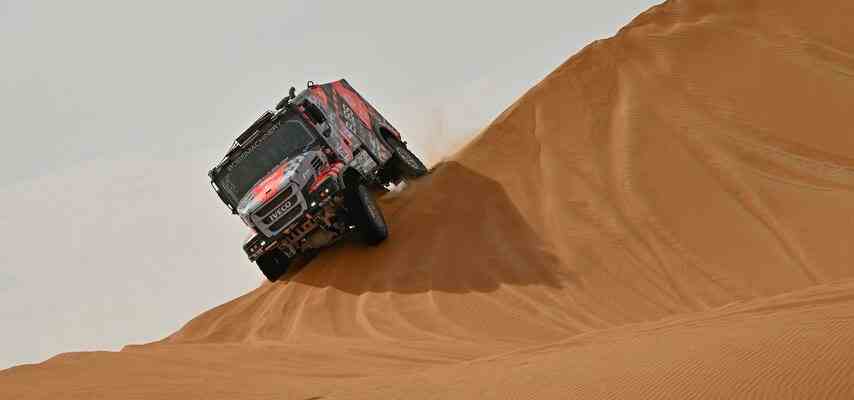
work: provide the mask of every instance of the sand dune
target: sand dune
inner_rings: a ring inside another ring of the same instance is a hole
[[[393,236],[377,249],[343,244],[323,253],[305,268],[205,313],[162,341],[113,353],[68,353],[40,364],[0,371],[0,390],[16,398],[90,398],[94,396],[136,398],[699,398],[854,398],[854,271],[849,264],[854,252],[854,146],[849,108],[854,100],[854,2],[671,0],[642,14],[612,38],[590,44],[517,101],[466,147],[399,195],[382,201]]]
[[[333,393],[332,398],[557,398],[658,398],[675,399],[698,398],[799,398],[808,399],[849,398],[854,391],[854,295],[854,280],[839,284],[822,285],[776,297],[759,299],[711,311],[687,314],[657,322],[628,325],[589,334],[578,335],[562,341],[482,358],[442,368],[434,368],[395,378],[392,385],[380,378],[366,380],[357,388]],[[418,388],[419,395],[413,395],[414,388]]]

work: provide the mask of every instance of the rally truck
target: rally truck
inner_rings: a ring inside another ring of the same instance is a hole
[[[307,88],[297,95],[294,88],[271,110],[264,112],[251,126],[238,136],[220,163],[209,171],[212,188],[233,214],[237,214],[252,231],[242,247],[251,262],[255,262],[268,280],[274,281],[280,278],[294,259],[317,251],[346,236],[356,236],[369,245],[376,245],[385,240],[389,233],[384,217],[374,198],[386,188],[426,174],[428,170],[419,158],[411,152],[398,131],[344,79],[323,84],[308,83]]]

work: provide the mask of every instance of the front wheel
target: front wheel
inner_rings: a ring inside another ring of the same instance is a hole
[[[386,239],[388,235],[388,228],[383,215],[368,187],[361,183],[348,190],[347,197],[347,208],[353,222],[367,244],[372,245],[377,245]]]
[[[427,174],[428,170],[421,160],[416,156],[397,138],[390,135],[385,138],[392,150],[393,154],[391,162],[392,166],[399,176],[410,179],[420,177]]]
[[[277,249],[272,249],[259,257],[256,261],[256,263],[263,274],[269,281],[274,282],[280,278],[287,270],[292,260],[283,252]]]

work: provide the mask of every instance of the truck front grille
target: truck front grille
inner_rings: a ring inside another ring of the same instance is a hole
[[[261,232],[270,237],[277,235],[281,230],[297,219],[304,212],[305,206],[305,202],[299,192],[294,185],[289,185],[266,204],[265,204],[254,213],[252,218]]]
[[[290,222],[299,215],[302,211],[302,206],[298,204],[289,211],[270,226],[270,230],[273,232],[277,232],[283,228],[286,224]]]
[[[269,203],[265,205],[257,211],[255,215],[262,218],[268,215],[293,194],[293,186],[289,185],[286,189],[272,199]]]

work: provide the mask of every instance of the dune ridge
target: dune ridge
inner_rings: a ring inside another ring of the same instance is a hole
[[[852,249],[854,218],[854,149],[848,110],[854,99],[854,27],[847,23],[854,10],[849,1],[670,0],[643,13],[613,37],[590,44],[519,99],[468,145],[399,195],[382,200],[393,236],[377,249],[343,244],[323,253],[308,266],[202,314],[162,341],[109,353],[64,354],[39,365],[0,371],[0,387],[21,398],[63,393],[68,397],[120,392],[127,397],[171,398],[178,394],[218,398],[382,398],[575,397],[590,398],[793,397],[849,398],[854,396]]]

